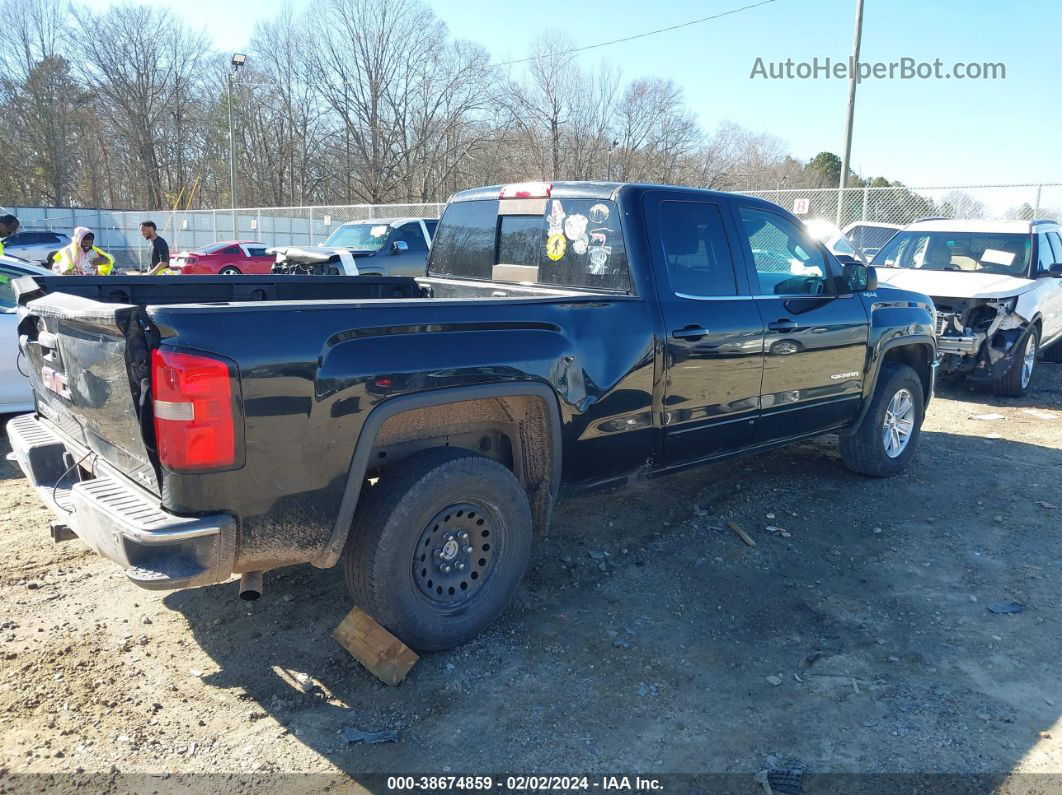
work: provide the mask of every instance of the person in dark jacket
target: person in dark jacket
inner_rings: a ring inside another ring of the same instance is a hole
[[[141,223],[140,228],[141,235],[151,243],[151,249],[149,263],[148,275],[155,275],[168,268],[170,255],[168,244],[166,240],[157,234],[157,225],[150,219]]]

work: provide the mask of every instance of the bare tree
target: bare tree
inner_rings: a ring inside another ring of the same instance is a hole
[[[187,28],[168,11],[146,6],[128,5],[109,9],[99,14],[82,9],[75,12],[80,35],[93,46],[78,49],[84,58],[79,65],[86,84],[103,103],[95,112],[108,114],[107,121],[131,151],[137,167],[127,178],[129,195],[151,209],[165,207],[164,183],[173,191],[185,187],[188,174],[181,173],[182,164],[167,157],[169,147],[164,145],[165,130],[174,130],[180,152],[183,117],[194,100],[196,82],[201,72],[202,53],[209,51],[206,37]]]

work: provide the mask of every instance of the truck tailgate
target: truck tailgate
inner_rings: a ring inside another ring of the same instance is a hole
[[[145,440],[152,437],[144,433],[140,400],[150,377],[149,349],[141,321],[141,309],[135,305],[105,303],[78,296],[57,292],[35,297],[39,292],[19,296],[19,342],[40,414],[76,443],[94,453],[153,493],[160,493],[157,475]]]

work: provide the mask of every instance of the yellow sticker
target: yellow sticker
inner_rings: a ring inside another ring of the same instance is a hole
[[[566,246],[566,239],[564,233],[553,233],[548,236],[546,247],[546,252],[549,259],[553,261],[557,261],[564,257]]]

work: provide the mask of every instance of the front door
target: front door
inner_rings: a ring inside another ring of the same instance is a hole
[[[688,194],[653,191],[645,195],[646,216],[654,230],[652,246],[658,293],[665,326],[664,441],[664,464],[669,465],[699,460],[743,448],[751,442],[758,409],[763,356],[763,326],[742,269],[735,266],[734,227],[724,202],[690,200]]]
[[[839,289],[837,264],[820,244],[810,238],[802,223],[761,206],[738,204],[741,245],[765,330],[761,412],[754,439],[757,444],[826,430],[857,417],[867,364],[869,323],[866,308],[859,296]]]
[[[387,267],[386,275],[408,277],[423,277],[426,273],[426,264],[428,252],[428,246],[420,221],[410,221],[395,229],[390,238],[387,252],[381,252],[386,258]],[[407,248],[404,252],[398,252],[394,247],[394,243],[399,241],[404,242]]]

